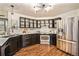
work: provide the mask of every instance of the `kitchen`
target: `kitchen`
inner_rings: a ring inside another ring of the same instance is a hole
[[[2,3],[4,4],[0,4],[0,9],[1,7],[0,12],[0,55],[3,56],[47,56],[45,55],[50,56],[78,56],[79,54],[79,47],[78,49],[79,43],[78,45],[79,41],[78,35],[79,29],[79,16],[78,18],[79,12],[79,4],[77,3],[65,3],[53,5],[53,7],[51,7],[52,5],[53,4],[49,5],[51,4],[40,3],[36,6],[37,5],[33,6],[31,4],[19,3],[12,3],[14,4],[8,3]],[[50,10],[45,9],[45,8],[49,7],[50,7]],[[38,8],[38,10],[35,10],[35,8]],[[63,10],[61,11],[58,10]],[[23,7],[20,7],[21,6]],[[24,12],[25,11],[27,12]]]

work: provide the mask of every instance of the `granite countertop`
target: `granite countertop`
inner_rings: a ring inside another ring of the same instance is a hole
[[[24,35],[28,34],[26,35],[31,34],[37,34],[44,35],[42,34],[46,35],[55,34],[57,33],[24,33],[19,35]]]
[[[9,38],[19,36],[17,35],[12,35],[8,36],[4,36],[0,37],[0,46],[2,46]]]
[[[2,46],[9,38],[14,37],[21,35],[26,35],[26,34],[22,34],[16,35],[17,34],[13,35],[0,37],[0,46]],[[28,33],[31,34],[36,34],[45,35],[49,35],[54,33]],[[27,34],[27,35],[28,35],[29,34]]]
[[[0,38],[0,46],[1,46],[10,38],[8,37],[6,38]]]

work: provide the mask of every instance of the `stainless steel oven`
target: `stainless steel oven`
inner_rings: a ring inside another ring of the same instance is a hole
[[[40,35],[40,44],[50,44],[50,35]]]

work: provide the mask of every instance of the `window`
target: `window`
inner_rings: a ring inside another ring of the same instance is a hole
[[[7,19],[3,18],[0,18],[0,35],[4,35],[6,31],[7,27]]]

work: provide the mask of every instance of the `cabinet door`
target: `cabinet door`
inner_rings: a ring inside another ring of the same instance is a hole
[[[57,20],[54,20],[54,27],[57,28],[58,28],[57,25]]]
[[[63,51],[66,51],[66,42],[63,41]]]
[[[30,39],[31,41],[30,36],[31,35],[24,35],[22,36],[22,40],[23,44],[22,42],[23,46],[24,47],[31,45],[30,44]]]
[[[44,25],[44,20],[41,20],[41,27],[44,27],[45,23]]]
[[[39,19],[38,24],[38,28],[41,28],[41,21]]]
[[[63,41],[60,41],[60,49],[63,50]]]
[[[68,53],[71,54],[72,54],[72,43],[68,43]]]
[[[55,20],[52,20],[52,28],[55,28]]]
[[[36,28],[36,20],[34,20],[34,28]]]
[[[53,19],[49,20],[49,28],[55,28],[55,21],[56,20]]]
[[[66,51],[68,54],[68,50],[69,46],[68,48],[68,42],[66,42]]]
[[[57,48],[61,49],[60,48],[60,40],[57,40]]]
[[[36,34],[36,44],[40,44],[40,34]]]
[[[15,37],[14,37],[10,39],[10,45],[11,55],[13,55],[17,50],[17,41]]]
[[[29,21],[30,20],[26,19],[26,28],[29,28]]]
[[[36,20],[36,28],[41,28],[41,21],[40,20]]]
[[[24,22],[21,22],[20,27],[21,28],[25,28],[25,26]]]
[[[31,34],[30,39],[30,45],[35,44],[35,34]]]
[[[22,36],[17,36],[17,46],[18,50],[22,48]]]
[[[76,42],[72,44],[72,55],[73,55],[77,56],[78,54]]]
[[[52,20],[49,20],[49,28],[52,28]]]
[[[20,26],[19,24],[20,28],[25,28],[26,27],[26,23],[25,19],[27,18],[21,17],[20,18]]]
[[[36,28],[38,28],[38,20],[36,20]]]
[[[50,44],[55,45],[56,45],[56,34],[52,34],[51,36],[50,34]]]
[[[30,20],[30,28],[33,28],[33,20]]]
[[[52,23],[50,23],[50,28],[52,28]]]

